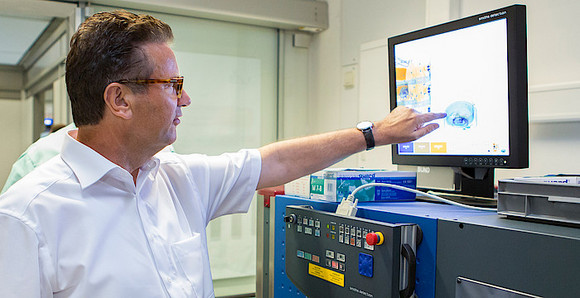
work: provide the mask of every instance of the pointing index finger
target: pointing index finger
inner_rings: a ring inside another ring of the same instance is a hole
[[[420,115],[420,118],[423,122],[424,123],[432,121],[437,119],[441,119],[446,117],[448,115],[445,113],[425,113]]]

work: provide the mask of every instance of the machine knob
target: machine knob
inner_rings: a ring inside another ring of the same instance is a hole
[[[284,217],[284,222],[288,223],[292,223],[296,222],[296,216],[295,214],[291,214],[289,215]]]
[[[368,245],[379,245],[383,244],[384,241],[384,237],[382,233],[380,232],[374,232],[372,233],[368,233],[366,236],[366,241]]]

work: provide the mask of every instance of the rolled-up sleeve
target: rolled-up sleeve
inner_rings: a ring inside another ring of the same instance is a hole
[[[207,215],[209,220],[226,214],[247,212],[259,181],[261,170],[261,157],[260,152],[256,149],[251,149],[247,150],[241,150],[235,153],[227,153],[217,156],[207,157],[200,160],[199,156],[191,159],[185,158],[194,184],[196,185],[202,195],[201,198],[208,211]]]

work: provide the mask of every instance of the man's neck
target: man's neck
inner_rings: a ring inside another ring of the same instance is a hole
[[[83,126],[79,127],[76,139],[80,142],[89,147],[107,159],[129,172],[133,176],[134,184],[136,182],[140,167],[150,160],[152,156],[159,151],[140,144],[135,144],[130,140],[135,139],[128,133],[124,133],[117,128],[105,128],[95,124],[90,126]]]

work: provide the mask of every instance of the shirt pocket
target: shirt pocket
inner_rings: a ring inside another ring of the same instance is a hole
[[[171,245],[172,250],[175,257],[176,263],[177,266],[188,279],[193,286],[196,297],[203,297],[204,290],[204,271],[206,267],[204,264],[203,255],[203,251],[202,238],[200,234],[194,234],[193,237],[182,240]]]

